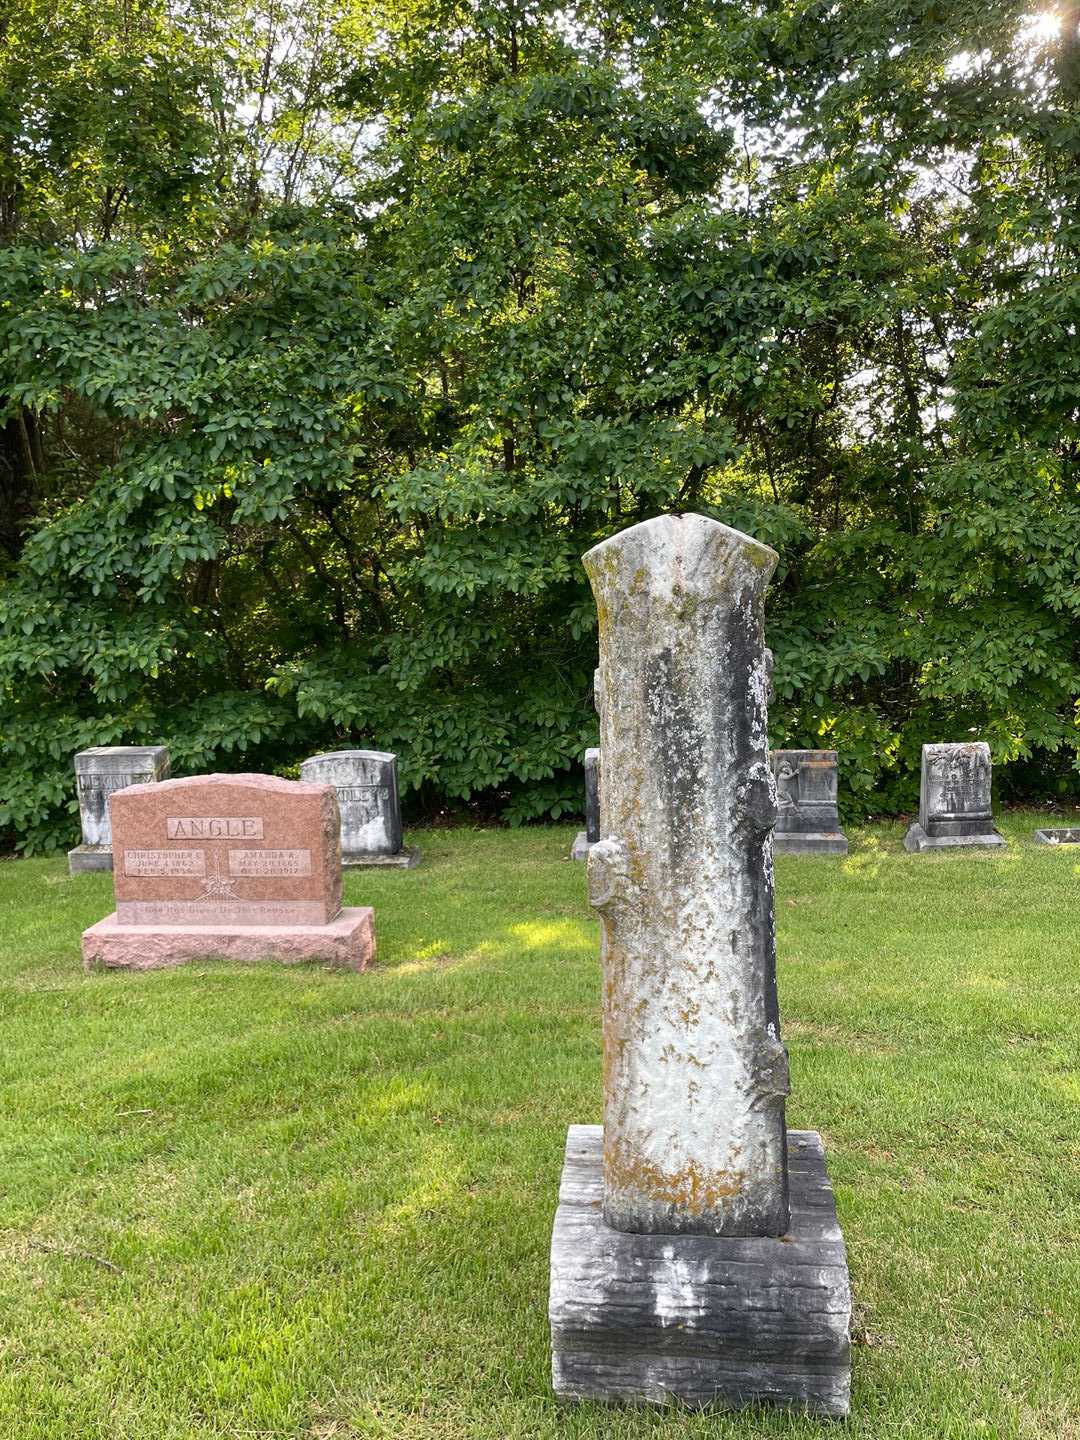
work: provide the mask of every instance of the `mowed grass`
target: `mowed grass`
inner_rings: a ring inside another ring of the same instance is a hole
[[[586,904],[584,866],[567,862],[570,828],[423,833],[420,869],[350,875],[346,901],[375,905],[381,966],[370,974],[216,964],[148,974],[83,974],[79,932],[112,908],[110,876],[68,877],[62,859],[0,864],[0,1091],[0,1437],[30,1440],[177,1440],[181,1437],[416,1437],[421,1440],[581,1437],[1055,1437],[1080,1437],[1080,855],[1033,846],[1034,815],[1007,820],[1008,851],[906,856],[897,826],[855,832],[849,859],[781,857],[776,867],[780,993],[793,1076],[788,1123],[822,1131],[849,1250],[856,1308],[852,1421],[846,1426],[761,1411],[737,1415],[557,1406],[550,1391],[546,1312],[548,1245],[567,1124],[600,1120],[599,930]]]

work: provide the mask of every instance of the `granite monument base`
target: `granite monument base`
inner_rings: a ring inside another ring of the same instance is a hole
[[[570,853],[570,860],[586,861],[593,842],[588,842],[587,831],[582,830],[575,836]]]
[[[366,853],[342,854],[342,866],[343,870],[384,867],[399,868],[413,868],[420,863],[420,852],[418,848],[412,847],[393,853]]]
[[[1080,845],[1080,828],[1070,827],[1038,828],[1034,833],[1034,839],[1036,843],[1053,846],[1065,846]]]
[[[73,875],[81,873],[107,871],[113,871],[113,856],[111,846],[81,844],[68,852],[69,873]]]
[[[975,834],[929,835],[917,821],[909,827],[904,839],[904,846],[907,851],[913,853],[937,849],[949,849],[963,847],[1003,847],[1008,843],[996,830]]]
[[[330,923],[314,925],[234,925],[206,926],[121,924],[114,912],[82,933],[82,952],[84,968],[119,968],[143,970],[171,967],[198,960],[213,958],[244,961],[276,960],[288,964],[323,962],[336,967],[362,971],[374,964],[376,950],[373,911],[370,907],[347,907]]]
[[[798,854],[817,853],[848,854],[849,847],[847,839],[842,832],[790,832],[779,834],[774,832],[773,843],[775,853],[791,853]]]
[[[715,1238],[710,1236],[624,1233],[607,1226],[602,1217],[602,1126],[570,1126],[552,1243],[550,1309],[554,1390],[559,1398],[733,1408],[764,1402],[823,1416],[844,1417],[849,1412],[851,1299],[847,1259],[819,1134],[811,1131],[788,1131],[791,1220],[788,1234],[777,1238]]]

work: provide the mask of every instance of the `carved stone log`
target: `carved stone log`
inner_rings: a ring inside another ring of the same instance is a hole
[[[765,733],[770,661],[763,643],[763,596],[777,558],[768,547],[702,516],[681,515],[646,521],[597,546],[584,557],[600,617],[601,833],[588,858],[589,898],[602,917],[604,1127],[571,1127],[551,1255],[551,1322],[554,1389],[562,1397],[738,1405],[761,1399],[840,1416],[848,1407],[850,1302],[846,1262],[818,1137],[799,1133],[790,1204],[784,1104],[789,1079],[776,998],[771,835],[777,808]]]
[[[602,683],[601,752],[604,758],[601,839],[589,855],[590,900],[603,917],[604,1027],[604,1219],[618,1229],[720,1235],[781,1234],[787,1226],[784,1101],[788,1086],[776,995],[770,833],[776,813],[766,734],[768,672],[763,640],[763,599],[777,556],[761,544],[705,517],[685,514],[647,521],[597,546],[583,557],[598,606]]]

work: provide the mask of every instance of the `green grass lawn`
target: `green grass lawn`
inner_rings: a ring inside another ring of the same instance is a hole
[[[566,861],[571,828],[426,832],[420,869],[349,875],[347,901],[375,905],[381,968],[368,974],[211,964],[152,974],[82,974],[78,935],[111,908],[111,876],[68,877],[63,859],[0,864],[0,1437],[22,1440],[177,1440],[181,1437],[399,1437],[699,1437],[703,1436],[1080,1437],[1080,854],[1033,846],[1034,815],[1011,816],[1008,851],[906,856],[897,826],[854,832],[851,857],[781,857],[776,868],[781,1001],[793,1080],[788,1123],[823,1132],[849,1252],[856,1308],[852,1421],[846,1426],[763,1412],[723,1415],[556,1406],[550,1390],[546,1313],[548,1245],[567,1124],[600,1120],[598,927],[585,902],[584,866]]]

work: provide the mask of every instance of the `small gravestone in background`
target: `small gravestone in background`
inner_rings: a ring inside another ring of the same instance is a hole
[[[1004,846],[1007,841],[994,829],[991,802],[991,754],[986,741],[923,745],[922,755],[919,820],[910,826],[904,840],[905,848],[912,852],[943,848]]]
[[[377,866],[412,867],[419,862],[419,850],[402,846],[403,835],[398,792],[397,759],[394,753],[352,749],[324,753],[304,761],[300,767],[301,777],[306,782],[328,784],[335,788],[341,819],[342,864],[346,868]]]
[[[74,765],[81,820],[82,843],[67,854],[71,874],[113,869],[113,862],[108,803],[112,793],[131,785],[157,782],[168,778],[170,771],[169,749],[164,746],[115,746],[93,748],[75,754]]]
[[[846,1256],[818,1134],[786,1130],[787,1056],[781,1041],[775,975],[771,829],[777,815],[766,738],[768,676],[763,641],[763,597],[777,558],[773,550],[708,518],[684,514],[645,521],[591,549],[583,559],[597,602],[602,673],[603,835],[587,857],[590,899],[602,918],[604,1126],[571,1125],[551,1249],[550,1314],[554,1389],[560,1398],[734,1406],[769,1401],[826,1416],[848,1413],[850,1380],[850,1294]]]
[[[773,842],[775,851],[797,853],[848,853],[848,842],[840,827],[837,803],[837,751],[775,750],[770,756],[777,792],[777,819]]]
[[[571,860],[585,860],[591,848],[600,838],[600,748],[593,747],[586,750],[584,755],[585,801],[586,829],[577,834],[571,850]]]
[[[1080,827],[1061,827],[1037,829],[1034,833],[1035,843],[1053,846],[1065,846],[1080,845]]]
[[[254,774],[219,774],[130,787],[113,795],[111,803],[116,911],[82,934],[84,965],[139,969],[161,968],[211,956],[242,960],[276,959],[288,963],[317,960],[360,971],[372,963],[376,952],[372,909],[343,907],[338,811],[333,788]]]

